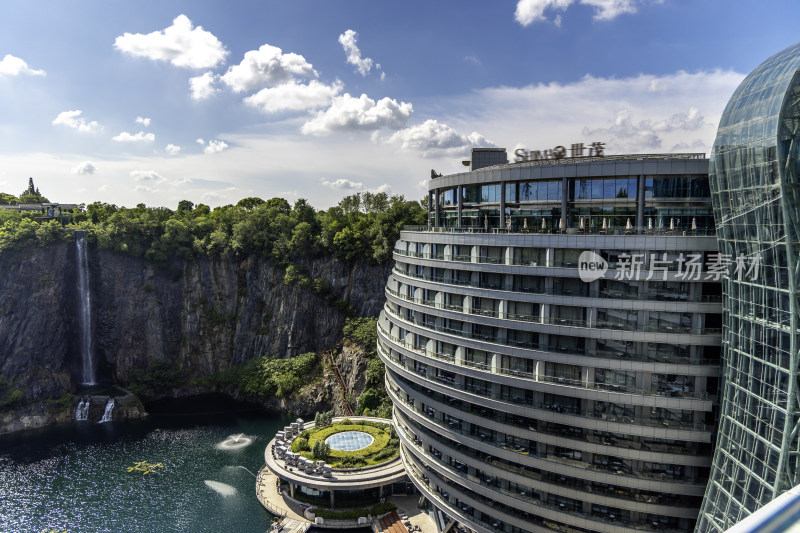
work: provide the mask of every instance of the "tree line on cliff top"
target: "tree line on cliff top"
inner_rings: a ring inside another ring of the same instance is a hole
[[[425,224],[425,212],[419,201],[406,201],[403,196],[364,192],[345,197],[337,205],[326,210],[316,210],[304,199],[297,200],[293,206],[283,198],[262,199],[253,197],[241,199],[238,203],[214,208],[183,199],[174,210],[163,207],[148,207],[143,204],[128,208],[101,202],[95,202],[79,208],[59,220],[34,212],[0,208],[0,253],[13,248],[73,240],[76,230],[86,231],[87,238],[101,248],[115,251],[157,263],[164,263],[174,256],[188,259],[201,255],[238,259],[249,257],[262,257],[282,265],[291,264],[294,259],[328,255],[347,261],[360,257],[376,264],[390,260],[393,247],[403,226]],[[0,192],[0,204],[24,203],[21,197]],[[37,189],[33,189],[37,202],[48,202]]]

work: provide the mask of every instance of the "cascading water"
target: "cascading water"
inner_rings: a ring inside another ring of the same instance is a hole
[[[112,415],[115,404],[114,398],[110,398],[106,404],[104,413],[100,421],[101,423],[103,422],[112,421]]]
[[[95,375],[92,345],[91,314],[91,300],[89,282],[88,256],[85,231],[77,231],[76,236],[76,243],[78,259],[78,287],[80,310],[79,315],[81,331],[82,379],[84,385],[95,385]]]
[[[79,403],[75,415],[76,420],[87,420],[89,411],[90,403],[88,398],[83,398]]]

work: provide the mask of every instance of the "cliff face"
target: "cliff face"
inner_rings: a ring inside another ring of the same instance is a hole
[[[92,248],[89,253],[93,340],[98,380],[123,383],[132,367],[146,367],[150,361],[161,359],[175,363],[193,377],[207,376],[261,355],[290,356],[334,346],[339,340],[345,315],[316,291],[283,283],[284,272],[267,261],[253,258],[240,263],[210,258],[174,262],[166,267],[157,267],[135,258]],[[80,334],[78,317],[76,248],[73,243],[10,252],[0,256],[0,373],[13,387],[23,391],[27,403],[57,398],[74,391],[81,380]],[[325,258],[307,261],[304,265],[311,277],[327,280],[332,294],[349,302],[361,316],[376,316],[380,310],[388,266],[372,266],[365,263],[346,264]]]

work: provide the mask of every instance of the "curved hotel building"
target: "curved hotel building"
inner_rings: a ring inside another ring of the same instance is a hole
[[[591,157],[563,158],[563,147],[541,154],[518,151],[520,162],[508,164],[503,149],[473,149],[471,171],[430,179],[430,226],[403,231],[394,251],[395,266],[386,286],[386,304],[378,323],[379,353],[386,366],[386,381],[401,442],[401,456],[413,482],[442,515],[445,525],[452,519],[472,531],[508,533],[690,531],[694,528],[710,469],[721,344],[721,263],[716,244],[705,154],[603,156],[599,142]]]
[[[738,267],[724,283],[723,368],[721,416],[712,472],[697,529],[698,533],[724,531],[784,491],[800,484],[800,383],[797,376],[800,363],[800,292],[800,136],[800,42],[766,60],[743,81],[730,100],[722,116],[711,158],[710,181],[720,250]]]

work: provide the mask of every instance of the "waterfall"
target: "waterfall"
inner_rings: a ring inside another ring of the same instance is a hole
[[[110,421],[112,420],[112,413],[114,408],[115,402],[113,398],[110,398],[106,404],[104,413],[99,423]]]
[[[78,259],[78,286],[80,310],[79,314],[81,334],[82,377],[84,385],[95,385],[95,375],[92,345],[91,314],[91,298],[89,284],[89,274],[86,235],[85,231],[77,231],[76,236],[76,243]]]
[[[89,409],[90,405],[89,398],[82,398],[78,405],[75,415],[76,420],[87,420],[88,418]]]

